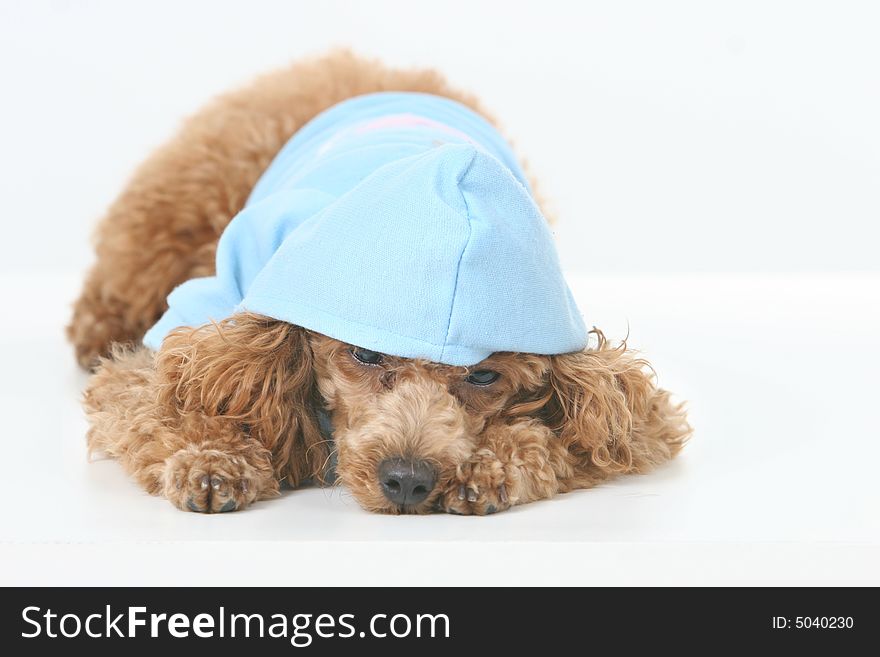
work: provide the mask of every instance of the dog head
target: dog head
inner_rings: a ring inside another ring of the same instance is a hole
[[[338,479],[367,510],[390,513],[424,513],[436,510],[439,498],[461,466],[469,460],[489,427],[496,431],[517,418],[532,417],[547,425],[572,457],[605,472],[626,470],[639,457],[631,440],[634,416],[651,417],[656,390],[644,362],[634,358],[623,348],[610,348],[599,332],[597,347],[581,352],[551,356],[497,352],[475,366],[458,367],[376,353],[280,321],[242,312],[220,323],[171,332],[158,355],[158,370],[166,382],[165,392],[180,411],[226,416],[241,423],[242,430],[271,450],[276,474],[294,486],[307,479],[324,479],[331,453],[336,449]],[[333,439],[321,434],[317,417],[324,408],[332,422]]]
[[[450,481],[458,467],[470,458],[488,424],[505,415],[515,414],[517,404],[543,387],[547,371],[547,358],[522,354],[495,354],[473,367],[458,367],[380,354],[315,334],[311,340],[318,389],[333,420],[335,443],[338,450],[338,477],[364,507],[376,511],[399,512],[422,512],[431,510],[446,481]]]

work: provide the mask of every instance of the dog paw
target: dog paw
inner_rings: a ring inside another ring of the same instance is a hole
[[[515,498],[511,497],[511,483],[504,465],[491,450],[483,448],[477,451],[469,461],[458,468],[455,476],[449,484],[441,499],[443,510],[449,513],[463,515],[488,515],[507,509],[515,502]]]
[[[268,466],[256,467],[242,454],[230,454],[218,449],[202,449],[192,447],[179,451],[166,461],[164,481],[164,495],[179,509],[201,513],[221,513],[243,509],[256,500],[277,491],[277,485]]]
[[[67,328],[67,335],[74,347],[77,360],[83,369],[94,369],[101,357],[107,356],[113,343],[125,343],[134,342],[135,330],[128,326],[123,319],[127,312],[121,304],[99,300],[90,294],[85,294],[75,304],[73,317]]]

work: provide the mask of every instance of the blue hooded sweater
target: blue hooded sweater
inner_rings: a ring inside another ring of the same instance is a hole
[[[144,337],[145,345],[157,350],[168,332],[180,326],[194,327],[247,310],[291,323],[372,351],[460,366],[474,365],[498,350],[554,355],[583,349],[588,342],[584,323],[561,272],[551,233],[530,194],[528,183],[508,144],[484,118],[455,101],[426,94],[389,92],[355,97],[330,108],[296,132],[257,183],[244,209],[231,221],[218,242],[215,276],[192,279],[177,287],[168,297],[169,309]]]

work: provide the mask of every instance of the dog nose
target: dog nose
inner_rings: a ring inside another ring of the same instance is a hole
[[[385,497],[396,504],[407,506],[414,506],[425,500],[434,488],[436,481],[436,473],[434,467],[425,461],[400,457],[383,460],[379,465],[378,472],[380,486]]]

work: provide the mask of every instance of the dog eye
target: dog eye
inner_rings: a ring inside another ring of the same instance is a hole
[[[472,385],[483,386],[487,386],[497,381],[500,376],[500,374],[496,372],[488,370],[479,370],[469,374],[465,380]]]
[[[358,361],[363,364],[370,365],[379,365],[383,360],[383,355],[377,352],[358,348],[352,348],[351,351],[352,356]]]

